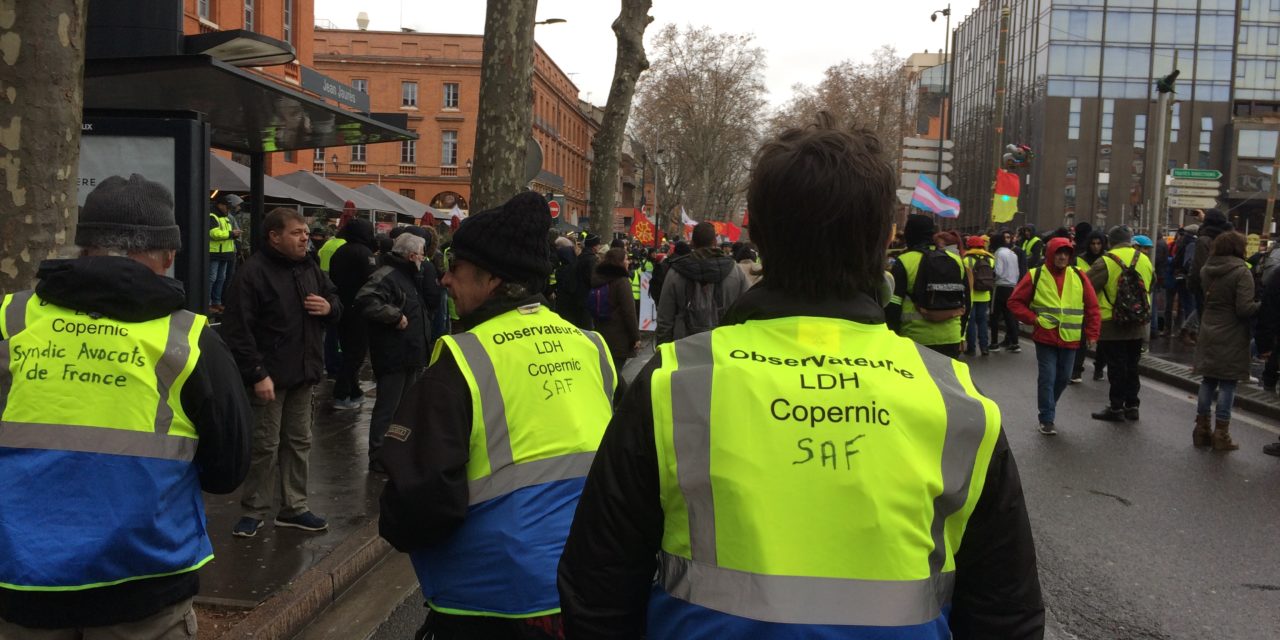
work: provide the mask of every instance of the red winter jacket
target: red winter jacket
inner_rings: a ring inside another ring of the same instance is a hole
[[[1019,321],[1035,328],[1032,338],[1037,343],[1058,347],[1075,349],[1080,345],[1078,341],[1065,341],[1061,339],[1057,330],[1043,328],[1036,322],[1037,314],[1030,309],[1035,292],[1032,282],[1032,272],[1029,271],[1020,281],[1009,298],[1007,308]],[[1095,291],[1088,278],[1080,273],[1083,288],[1084,310],[1084,323],[1083,334],[1086,340],[1092,342],[1097,340],[1100,334],[1101,318]],[[1045,255],[1045,265],[1056,282],[1059,294],[1063,288],[1063,278],[1073,269],[1056,270],[1052,267],[1054,254],[1063,249],[1074,253],[1070,240],[1065,238],[1055,238],[1050,240]],[[1069,264],[1074,263],[1074,257]]]

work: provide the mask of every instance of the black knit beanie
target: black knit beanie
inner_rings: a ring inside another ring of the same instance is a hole
[[[918,214],[909,214],[904,229],[904,242],[909,247],[920,245],[931,241],[936,229],[934,221],[930,216]]]
[[[88,195],[79,215],[75,236],[75,244],[82,247],[102,247],[117,242],[122,238],[142,240],[141,246],[147,249],[176,250],[181,249],[181,235],[175,219],[173,196],[165,187],[138,174],[133,174],[127,179],[117,175],[102,180]]]
[[[520,283],[547,277],[551,269],[549,249],[545,240],[551,225],[550,209],[542,196],[533,192],[524,192],[514,197],[499,207],[472,215],[462,222],[453,237],[452,252],[455,257],[470,262],[503,280]]]

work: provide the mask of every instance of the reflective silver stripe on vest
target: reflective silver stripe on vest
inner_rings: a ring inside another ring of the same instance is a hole
[[[711,481],[710,455],[711,451],[710,432],[712,406],[713,356],[711,350],[712,332],[705,332],[676,342],[674,346],[678,368],[672,373],[670,382],[673,429],[673,441],[677,463],[677,480],[687,506],[691,554],[694,561],[714,565],[717,561],[715,509]]]
[[[5,339],[9,339],[18,333],[25,329],[26,308],[33,295],[33,291],[29,290],[13,293],[10,303],[6,308],[5,315]]]
[[[986,430],[985,408],[980,401],[967,394],[955,372],[952,359],[920,346],[916,346],[928,372],[941,393],[947,417],[947,423],[941,459],[943,487],[941,493],[934,498],[931,530],[934,548],[929,557],[930,571],[936,575],[942,571],[947,557],[945,534],[946,519],[961,509],[967,500],[976,457]],[[947,592],[946,602],[951,596]]]
[[[612,367],[612,363],[611,356],[606,346],[599,335],[592,331],[583,331],[582,334],[589,338],[600,352],[600,364],[603,380],[603,385],[606,399],[612,407],[613,404],[614,390],[614,373]]]
[[[195,314],[184,310],[180,310],[171,314],[169,322],[168,333],[164,352],[156,366],[157,389],[159,397],[155,421],[155,432],[159,434],[167,434],[173,422],[174,414],[168,402],[171,388],[186,366],[191,350],[191,345],[188,337],[196,318]]]
[[[479,390],[490,470],[490,475],[468,481],[469,506],[506,495],[516,490],[549,482],[583,477],[587,475],[595,455],[594,451],[568,454],[515,464],[510,442],[510,433],[505,411],[505,402],[498,384],[493,362],[476,335],[469,333],[460,333],[452,336]],[[606,382],[611,382],[612,378],[605,369]]]
[[[484,349],[476,335],[469,333],[460,333],[453,336],[454,341],[459,347],[476,383],[480,396],[480,402],[483,413],[482,420],[485,427],[486,446],[491,471],[513,464],[513,456],[510,444],[508,424],[505,413],[505,403],[498,385],[492,360]]]
[[[189,462],[194,459],[197,443],[197,439],[154,433],[97,427],[51,424],[43,424],[0,421],[0,447],[27,449],[38,449],[132,456],[183,461]]]
[[[792,624],[827,625],[910,626],[935,621],[941,614],[941,603],[947,601],[954,585],[954,573],[950,572],[919,580],[887,581],[771,575],[764,575],[728,569],[693,561],[663,552],[660,556],[660,579],[664,590],[674,597],[732,615],[755,620]]]
[[[595,456],[595,451],[588,451],[515,464],[499,469],[490,475],[469,482],[469,505],[473,505],[511,493],[519,489],[555,481],[586,477],[590,469]]]
[[[1084,309],[1071,309],[1054,307],[1036,306],[1032,306],[1031,310],[1037,313],[1050,313],[1058,315],[1077,316],[1084,316]]]

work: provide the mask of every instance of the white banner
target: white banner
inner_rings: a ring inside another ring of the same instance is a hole
[[[653,274],[650,272],[642,272],[641,277],[641,291],[639,317],[639,329],[642,331],[656,331],[656,306],[652,298],[649,294],[651,280]]]

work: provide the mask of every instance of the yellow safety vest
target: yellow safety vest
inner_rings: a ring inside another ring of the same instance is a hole
[[[471,396],[472,421],[466,470],[470,509],[464,525],[443,544],[411,553],[429,607],[446,613],[531,617],[559,612],[556,569],[582,485],[610,419],[617,377],[607,346],[598,334],[578,329],[541,304],[534,304],[497,316],[466,332],[440,338],[434,351],[432,365],[448,349],[464,377]]]
[[[894,296],[890,299],[891,303],[900,303],[902,308],[900,335],[923,345],[939,345],[960,343],[961,339],[961,318],[958,316],[942,322],[928,322],[918,312],[910,294],[914,287],[915,279],[923,253],[917,250],[904,251],[897,259],[902,264],[907,275],[906,289],[907,295],[902,297]],[[963,277],[965,266],[959,255],[946,252],[960,265]]]
[[[317,252],[318,257],[321,270],[327,274],[330,270],[330,264],[333,254],[342,246],[346,243],[346,240],[335,236],[326,241]]]
[[[209,244],[210,254],[235,253],[235,243],[232,237],[232,224],[228,217],[210,213],[211,223],[209,234],[210,239]]]
[[[1021,243],[1021,247],[1028,260],[1030,260],[1032,256],[1032,252],[1036,246],[1043,241],[1035,235]]]
[[[768,637],[764,629],[740,626],[734,619],[774,623],[905,627],[941,621],[954,583],[954,557],[983,485],[1000,427],[998,406],[975,390],[967,366],[933,352],[880,326],[819,317],[787,317],[722,327],[659,347],[662,366],[652,374],[652,404],[660,499],[665,518],[657,583],[661,593],[650,598],[649,633],[652,638],[674,637],[679,629],[713,625],[704,636]]]
[[[639,301],[641,297],[641,273],[640,268],[632,271],[630,278],[632,293],[635,301]]]
[[[1060,339],[1066,342],[1077,342],[1081,339],[1084,317],[1084,296],[1081,272],[1074,267],[1068,267],[1063,279],[1063,287],[1060,294],[1055,279],[1047,267],[1042,266],[1031,269],[1029,273],[1036,285],[1030,309],[1037,315],[1037,323],[1041,328],[1052,330],[1056,327]]]
[[[197,468],[192,464],[198,444],[197,431],[181,405],[181,391],[200,357],[199,336],[206,323],[205,317],[181,310],[150,321],[128,322],[78,312],[43,301],[30,290],[6,296],[0,308],[0,386],[8,389],[7,398],[0,399],[0,475],[8,477],[20,473],[39,480],[21,492],[0,491],[0,587],[28,591],[74,591],[196,570],[214,556],[207,536]]]
[[[1144,254],[1139,253],[1131,246],[1117,248],[1107,252],[1100,258],[1105,264],[1107,270],[1108,278],[1106,285],[1098,298],[1099,307],[1102,321],[1112,320],[1114,300],[1117,293],[1118,281],[1121,271],[1120,266],[1109,256],[1113,256],[1127,267],[1133,262],[1135,252],[1139,255],[1135,268],[1138,272],[1149,295],[1154,278],[1154,267],[1148,257]]]
[[[967,254],[963,259],[967,272],[971,274],[973,271],[973,266],[978,259],[986,259],[994,270],[996,262],[994,256],[987,253],[981,254]],[[970,286],[970,296],[971,302],[990,302],[992,298],[992,291],[977,291]]]

